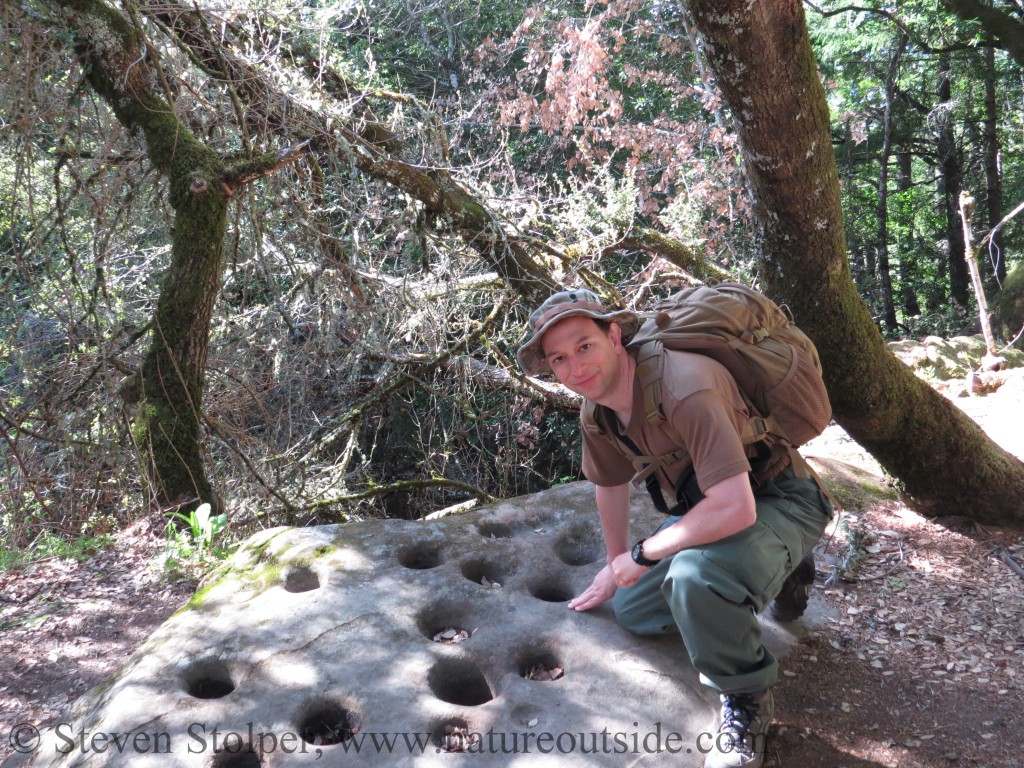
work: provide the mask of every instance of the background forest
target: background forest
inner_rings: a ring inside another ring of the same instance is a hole
[[[228,516],[235,537],[268,525],[343,521],[378,515],[417,518],[450,506],[535,491],[580,476],[576,404],[568,393],[521,377],[512,361],[532,306],[558,285],[589,285],[615,301],[641,308],[678,286],[730,276],[748,282],[759,278],[748,169],[701,38],[683,5],[637,0],[542,4],[373,0],[332,2],[5,0],[0,5],[0,369],[0,565],[65,547],[89,546],[154,507],[187,515],[201,500]],[[1004,345],[1022,329],[1010,297],[1024,234],[1012,214],[1024,198],[1024,7],[1018,0],[870,3],[806,2],[803,7],[829,105],[851,273],[878,326],[889,339],[978,332],[959,205],[962,191],[974,197],[973,227],[983,278]],[[181,358],[161,358],[163,335],[180,331]],[[201,454],[184,457],[190,434]]]

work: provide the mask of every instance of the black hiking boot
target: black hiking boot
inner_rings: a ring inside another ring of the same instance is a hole
[[[763,763],[769,727],[774,713],[774,704],[771,691],[765,690],[758,693],[720,695],[721,707],[715,736],[712,747],[705,760],[705,768],[759,768]]]
[[[809,552],[786,579],[779,593],[770,607],[770,615],[778,621],[785,622],[793,621],[801,617],[806,610],[810,593],[815,577],[815,564],[813,552]]]

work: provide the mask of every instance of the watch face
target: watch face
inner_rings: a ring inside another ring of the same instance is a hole
[[[640,541],[633,545],[632,554],[632,559],[638,564],[642,564],[645,559],[643,555],[643,551],[642,546],[644,542]]]
[[[657,564],[658,561],[647,559],[643,553],[643,544],[645,540],[639,540],[633,547],[631,553],[632,559],[639,565],[647,567],[652,567]]]

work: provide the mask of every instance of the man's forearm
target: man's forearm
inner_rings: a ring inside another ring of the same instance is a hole
[[[685,549],[719,540],[752,525],[756,518],[756,509],[748,478],[744,473],[721,482],[709,489],[704,499],[673,525],[663,529],[646,540],[644,546],[644,556],[652,560],[665,559]]]
[[[596,486],[595,497],[606,547],[607,560],[609,563],[618,555],[628,550],[629,520],[629,506],[630,488],[628,484],[618,486],[604,487]]]

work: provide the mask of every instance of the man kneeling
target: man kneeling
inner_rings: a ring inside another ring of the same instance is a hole
[[[813,549],[831,516],[832,505],[813,479],[795,475],[788,450],[774,445],[754,495],[749,451],[740,439],[752,413],[727,370],[711,358],[690,352],[665,350],[662,407],[682,446],[664,429],[645,418],[643,392],[634,355],[626,346],[641,324],[638,314],[627,310],[609,311],[592,291],[578,290],[554,294],[530,318],[531,337],[517,352],[519,363],[530,376],[551,373],[565,386],[597,406],[601,421],[613,435],[583,429],[583,473],[596,487],[596,502],[607,552],[607,563],[584,592],[568,603],[571,609],[584,612],[612,599],[617,621],[639,635],[679,632],[702,682],[718,691],[722,705],[713,747],[705,766],[760,766],[774,706],[770,687],[778,678],[778,662],[764,647],[756,614],[774,600],[773,614],[786,621],[802,614],[813,577]],[[685,514],[670,516],[653,535],[629,544],[629,484],[635,469],[615,440],[641,456],[661,456],[675,452],[677,461],[656,471],[661,487],[675,496],[688,495],[692,504]]]

